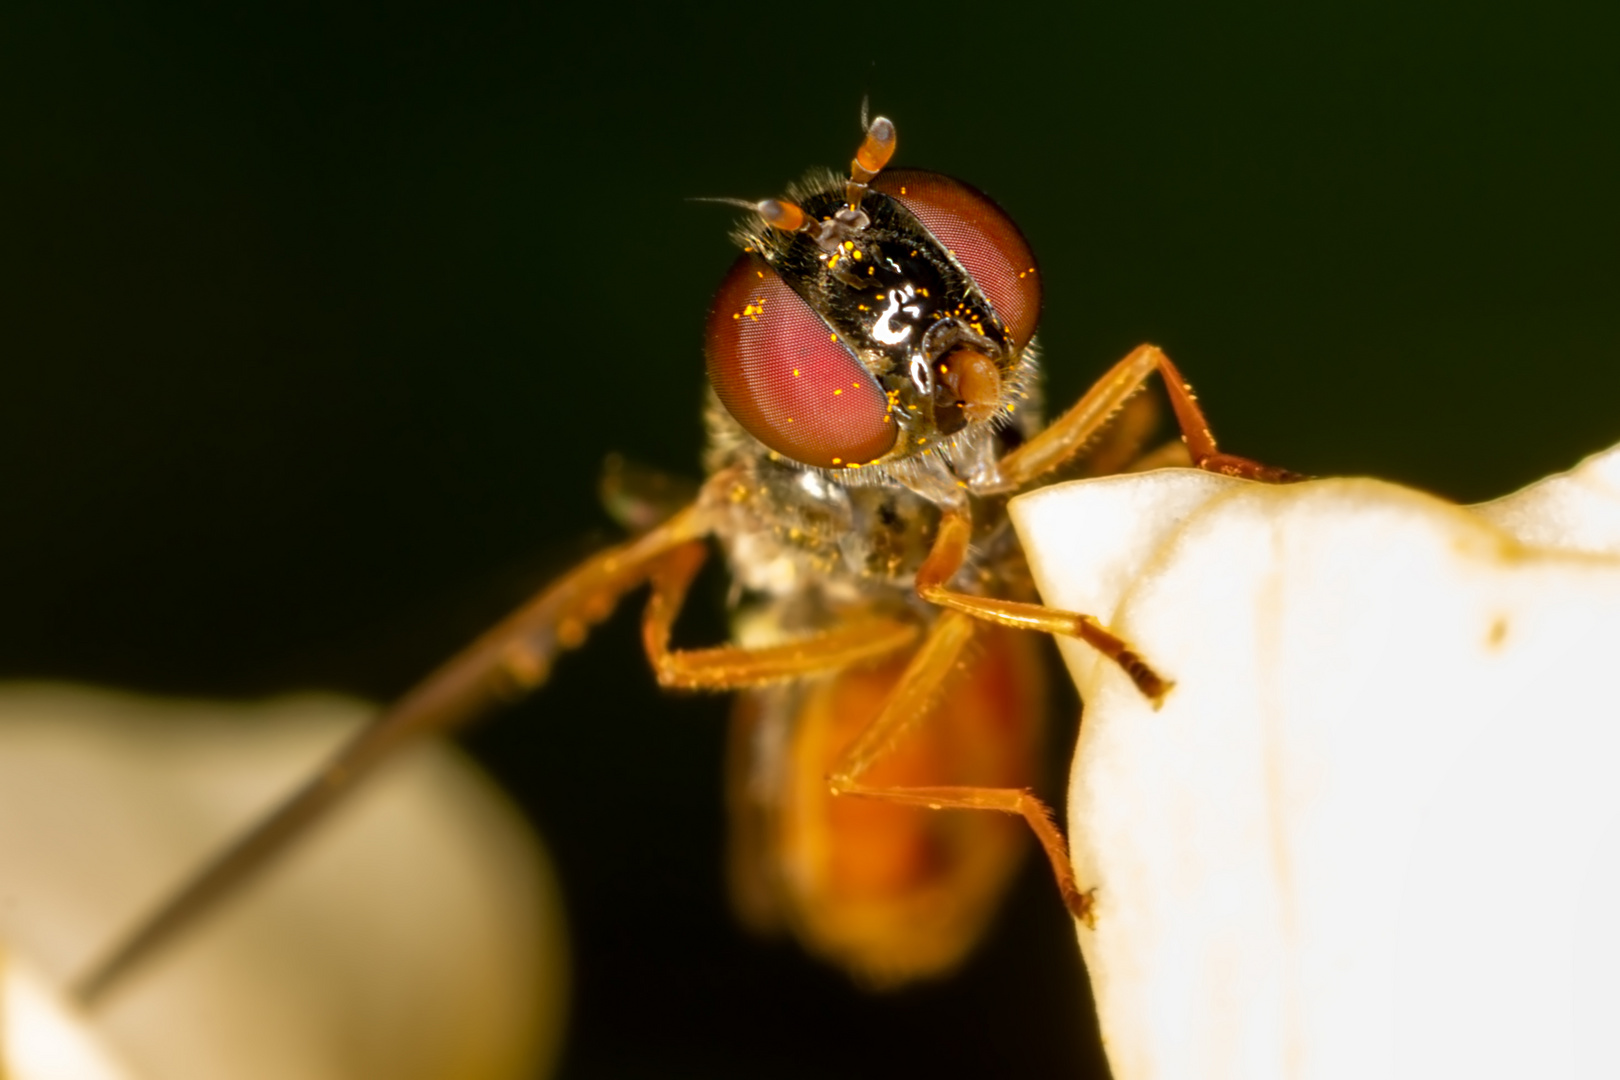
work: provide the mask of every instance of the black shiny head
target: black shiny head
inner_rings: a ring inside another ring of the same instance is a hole
[[[794,199],[760,203],[761,226],[747,230],[744,253],[728,273],[711,311],[707,339],[708,370],[717,397],[744,428],[777,454],[802,464],[825,468],[857,468],[922,453],[972,424],[994,424],[1016,408],[1014,388],[1039,316],[1041,289],[1033,256],[1017,225],[987,196],[963,182],[923,170],[864,170],[865,180],[817,177],[793,190]],[[864,168],[859,154],[851,172],[860,179]]]

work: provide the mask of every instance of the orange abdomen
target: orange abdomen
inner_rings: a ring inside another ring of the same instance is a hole
[[[943,973],[958,963],[978,940],[1026,845],[1027,827],[1015,817],[986,813],[929,810],[830,794],[827,780],[845,749],[878,715],[910,657],[903,655],[874,666],[740,695],[734,718],[732,820],[734,894],[746,919],[758,925],[787,925],[810,950],[836,962],[867,982],[889,985]],[[1046,708],[1044,673],[1035,636],[983,626],[927,714],[914,720],[887,754],[862,779],[875,785],[1029,787],[1038,777]]]

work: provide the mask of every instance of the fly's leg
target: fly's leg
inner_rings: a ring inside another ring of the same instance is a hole
[[[1164,468],[1193,468],[1191,458],[1184,443],[1179,438],[1164,443],[1131,461],[1124,467],[1118,470],[1119,473],[1139,473]]]
[[[1092,478],[1148,471],[1163,468],[1192,468],[1193,462],[1185,442],[1178,437],[1145,450],[1148,440],[1156,431],[1162,418],[1163,407],[1155,396],[1138,395],[1127,400],[1114,420],[1108,423],[1093,445],[1089,445],[1076,457],[1074,467],[1065,469],[1064,478]]]
[[[1141,346],[1131,352],[1094,383],[1074,405],[1026,443],[1005,455],[999,463],[1003,480],[997,487],[1012,491],[1060,466],[1085,447],[1109,422],[1129,400],[1142,390],[1148,378],[1157,368],[1158,350],[1150,346]]]
[[[971,518],[965,506],[944,510],[934,545],[916,576],[916,591],[924,600],[981,620],[1012,628],[1030,630],[1073,637],[1086,642],[1123,670],[1144,695],[1157,704],[1174,684],[1156,673],[1141,656],[1093,617],[1036,604],[978,596],[952,590],[948,584],[966,560],[971,532]]]
[[[1066,906],[1079,919],[1092,924],[1092,894],[1080,889],[1071,867],[1067,845],[1047,805],[1028,789],[963,786],[883,787],[863,783],[860,777],[887,753],[913,725],[924,720],[977,628],[972,617],[948,610],[938,618],[892,691],[879,716],[848,746],[828,782],[833,795],[865,797],[898,804],[930,808],[986,810],[1019,815],[1030,825],[1047,856]]]
[[[1116,416],[1073,460],[1073,465],[1063,473],[1065,477],[1086,478],[1109,476],[1135,470],[1136,463],[1144,459],[1144,447],[1161,422],[1163,409],[1158,399],[1150,395],[1138,395],[1126,400]],[[1191,464],[1180,441],[1173,444],[1182,449],[1183,464]]]
[[[1194,466],[1221,474],[1271,482],[1286,482],[1302,478],[1297,474],[1219,451],[1212,433],[1190,387],[1166,355],[1157,346],[1145,345],[1136,348],[1098,380],[1075,405],[1025,444],[1000,459],[1002,481],[993,490],[1015,490],[1058,467],[1088,444],[1136,393],[1155,370],[1161,372],[1176,417]]]
[[[707,555],[704,544],[687,544],[664,557],[651,573],[651,592],[643,619],[643,645],[660,685],[671,688],[721,690],[749,687],[852,666],[910,646],[916,639],[919,630],[915,623],[881,616],[865,616],[845,621],[836,628],[768,647],[721,646],[694,650],[669,649],[672,628],[692,580]]]
[[[439,668],[339,748],[303,786],[205,865],[76,983],[76,995],[87,1007],[103,997],[123,976],[261,869],[402,744],[424,735],[449,731],[543,684],[558,653],[582,643],[590,626],[608,616],[622,595],[642,584],[672,550],[680,550],[708,532],[708,517],[701,500],[636,539],[589,558]]]
[[[1199,468],[1224,475],[1272,483],[1288,483],[1306,479],[1301,474],[1219,451],[1202,409],[1198,406],[1193,389],[1166,355],[1155,347],[1144,346],[1154,353],[1175,414],[1194,464]]]

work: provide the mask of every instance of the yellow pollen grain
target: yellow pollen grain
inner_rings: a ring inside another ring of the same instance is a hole
[[[859,260],[863,258],[862,252],[858,250],[852,251],[852,258]]]
[[[800,370],[796,368],[792,372],[793,376],[796,378],[800,376]]]
[[[842,459],[838,457],[834,457],[832,460],[832,464],[837,465],[842,463]]]
[[[843,391],[842,388],[838,388],[833,391],[834,396],[842,395]]]
[[[843,242],[842,246],[845,251],[853,250],[854,246],[852,241],[847,240]]]
[[[763,279],[764,275],[762,271],[756,271],[757,278]]]
[[[902,185],[900,189],[900,194],[904,195],[908,192],[906,186]]]
[[[838,336],[835,332],[830,335],[830,340],[834,342],[838,341]]]
[[[875,267],[869,265],[868,271],[869,276],[875,274]]]

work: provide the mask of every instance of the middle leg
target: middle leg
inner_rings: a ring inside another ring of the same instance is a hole
[[[1047,857],[1066,905],[1076,917],[1091,924],[1092,900],[1090,892],[1081,890],[1074,876],[1066,842],[1047,805],[1028,789],[960,785],[894,787],[871,784],[861,778],[904,737],[913,724],[925,722],[978,627],[973,618],[959,612],[945,611],[937,619],[876,718],[844,752],[828,781],[833,795],[862,797],[935,810],[950,809],[992,811],[1020,816],[1029,824]]]
[[[943,511],[934,545],[916,575],[916,591],[922,599],[980,620],[1008,627],[1073,637],[1086,642],[1119,667],[1156,706],[1175,684],[1159,675],[1136,651],[1092,616],[1037,604],[966,594],[948,587],[966,560],[972,529],[970,511],[964,506]]]

